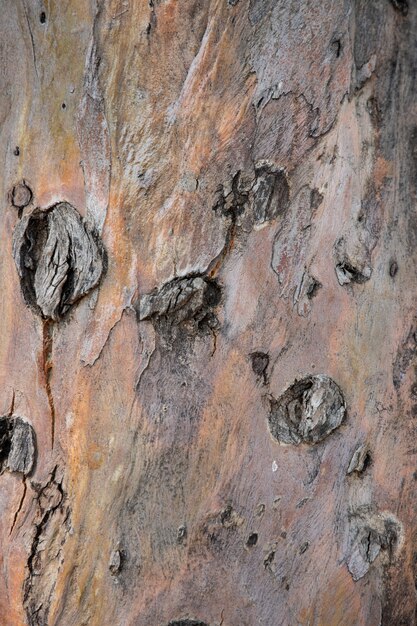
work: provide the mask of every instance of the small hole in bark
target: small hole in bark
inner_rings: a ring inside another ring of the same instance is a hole
[[[368,451],[365,456],[363,463],[363,466],[362,471],[364,472],[371,466],[372,462],[372,458],[370,452]]]
[[[253,547],[257,544],[258,540],[258,534],[256,533],[251,533],[248,538],[246,544],[249,547]]]
[[[260,378],[261,378],[265,385],[267,381],[267,370],[269,363],[269,356],[267,353],[259,352],[255,352],[250,355],[251,359],[253,372]]]
[[[389,273],[392,278],[397,274],[398,270],[398,265],[396,261],[392,261],[390,264]]]
[[[336,58],[339,58],[341,56],[342,48],[342,44],[340,39],[338,38],[336,38],[332,40],[331,44],[331,48]]]
[[[321,287],[322,286],[320,282],[318,281],[313,277],[311,277],[311,281],[308,287],[306,294],[308,299],[310,299],[310,300],[316,296],[318,292]]]
[[[220,302],[222,293],[221,292],[221,288],[217,282],[213,280],[206,279],[206,289],[204,293],[204,304],[208,307],[213,308],[217,306]]]
[[[65,110],[66,108],[66,104],[64,101],[61,105],[62,110]]]
[[[40,18],[39,16],[40,22],[41,24],[45,24],[46,22],[46,14],[43,10],[40,14]]]
[[[0,472],[6,466],[11,447],[11,442],[13,429],[11,420],[3,417],[0,421]]]
[[[15,156],[19,156],[20,154],[20,150],[18,146],[16,146],[13,152],[13,153]]]

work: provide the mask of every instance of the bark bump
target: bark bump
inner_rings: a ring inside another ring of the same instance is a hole
[[[361,444],[355,449],[348,467],[347,473],[348,475],[354,473],[361,474],[368,468],[372,461],[371,453],[367,444]]]
[[[342,236],[336,243],[334,249],[336,264],[335,268],[338,281],[341,286],[352,282],[357,283],[363,283],[370,279],[372,272],[372,268],[370,265],[370,256],[367,250],[362,246],[355,246],[348,250],[347,240]]]
[[[385,554],[387,562],[390,562],[399,545],[402,532],[402,528],[400,523],[392,514],[383,514],[377,515],[364,511],[359,510],[352,514],[350,518],[348,548],[346,560],[347,566],[354,580],[356,581],[362,578],[368,571],[370,566],[381,553]]]
[[[330,378],[324,375],[312,375],[296,381],[277,399],[271,398],[271,408],[268,418],[270,432],[275,439],[282,443],[298,445],[300,443],[316,443],[322,440],[341,424],[345,416],[346,406],[342,393],[337,384]]]
[[[32,191],[25,181],[23,180],[14,186],[11,192],[11,202],[13,206],[19,209],[22,209],[31,203],[33,195]]]
[[[109,571],[113,576],[117,576],[121,572],[123,565],[123,554],[121,550],[117,549],[111,553],[109,564]]]
[[[206,326],[213,328],[218,327],[218,322],[213,310],[219,303],[221,298],[221,289],[216,281],[200,276],[192,277],[176,278],[149,294],[144,295],[141,299],[139,306],[139,320],[153,320],[160,326],[175,326],[188,321],[202,330]]]
[[[36,450],[36,443],[34,430],[31,425],[19,417],[11,417],[8,416],[0,418],[0,474],[7,470],[11,472],[18,472],[27,475],[32,471],[35,462]]]
[[[97,235],[92,232],[76,210],[66,202],[61,202],[46,210],[37,209],[32,213],[24,217],[15,229],[13,241],[13,254],[20,278],[21,286],[26,303],[44,318],[58,320],[66,313],[73,304],[98,285],[104,269],[104,251]]]

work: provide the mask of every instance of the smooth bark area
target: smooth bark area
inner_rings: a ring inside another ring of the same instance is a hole
[[[417,5],[398,0],[0,0],[0,155],[1,159],[0,370],[0,621],[3,626],[186,626],[411,625],[416,623],[417,536],[417,317],[416,313],[417,177]]]

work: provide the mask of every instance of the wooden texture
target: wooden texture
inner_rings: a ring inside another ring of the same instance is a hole
[[[417,176],[417,5],[398,0],[1,0],[0,39],[1,228],[0,233],[0,416],[0,626],[253,626],[411,625],[416,623],[417,533],[417,318],[416,314]],[[291,435],[285,444],[270,428],[276,409]]]

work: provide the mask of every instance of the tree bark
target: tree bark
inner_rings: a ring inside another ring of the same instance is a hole
[[[0,27],[1,198],[0,487],[0,622],[6,626],[79,626],[410,625],[416,623],[417,537],[417,444],[417,318],[416,314],[417,174],[417,6],[404,0],[2,0]]]

